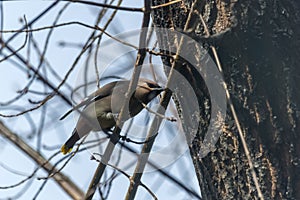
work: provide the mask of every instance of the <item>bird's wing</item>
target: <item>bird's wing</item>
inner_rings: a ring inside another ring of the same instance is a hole
[[[90,95],[88,96],[92,98],[90,99],[96,101],[112,94],[113,90],[113,89],[116,85],[118,82],[122,82],[120,81],[114,81],[116,82],[112,82],[105,85]]]
[[[72,108],[61,117],[60,120],[62,120],[68,116],[69,114],[75,110],[77,110],[83,106],[87,106],[93,102],[103,98],[112,94],[113,89],[117,83],[117,81],[115,81],[107,84],[100,88],[99,89],[88,96],[82,101],[78,104]]]

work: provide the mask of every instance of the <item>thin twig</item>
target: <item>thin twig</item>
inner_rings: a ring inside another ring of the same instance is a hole
[[[1,59],[0,58],[0,63],[6,60],[17,53],[18,52],[24,48],[27,43],[29,35],[28,37],[28,33],[31,32],[27,30],[30,30],[27,28],[29,28],[27,24],[27,21],[25,16],[24,14],[24,19],[26,28],[24,32],[26,33],[25,35],[25,39],[22,45],[16,50],[10,54]]]
[[[130,175],[126,173],[126,172],[114,165],[112,165],[108,163],[107,165],[111,167],[119,172],[125,176],[129,179],[130,179]],[[154,193],[152,192],[150,188],[145,185],[145,184],[141,182],[140,185],[146,189],[155,200],[157,200],[158,199]],[[94,160],[100,163],[102,161],[98,159],[92,155],[91,160]],[[97,153],[94,154],[101,156],[103,156]]]
[[[16,53],[15,56],[20,61],[31,71],[36,75],[37,75],[38,79],[44,83],[49,87],[57,94],[67,103],[72,106],[72,102],[63,94],[59,91],[59,89],[64,83],[66,79],[70,72],[70,69],[65,78],[58,87],[56,87],[50,82],[40,74],[38,70],[34,68],[31,64],[27,62],[25,58],[20,55],[21,54]],[[7,45],[6,43],[5,48],[12,53],[16,51],[8,44]],[[48,96],[44,99],[43,103],[45,103],[50,99],[52,98],[54,94],[52,92],[52,94]],[[1,37],[0,39],[0,43],[5,43],[2,39]],[[4,115],[3,115],[4,117],[6,116]]]
[[[127,7],[123,7],[116,5],[107,4],[103,3],[98,3],[89,1],[77,0],[66,0],[64,1],[68,1],[76,3],[80,3],[94,6],[107,8],[114,9],[122,11],[137,12],[145,12],[145,8],[141,8]],[[169,6],[173,4],[181,2],[183,0],[175,0],[173,1],[159,5],[155,6],[153,6],[149,9],[151,10],[164,7]]]
[[[94,58],[95,65],[94,68],[95,66],[95,71],[97,84],[97,88],[100,88],[100,77],[98,67],[98,56],[101,40],[104,32],[105,31],[106,31],[109,26],[114,18],[115,18],[116,15],[118,10],[116,9],[111,15],[109,19],[107,21],[103,28],[104,31],[102,31],[100,35],[98,36],[98,40],[95,53]],[[117,4],[117,6],[120,6],[122,2],[122,0],[119,0]],[[112,4],[113,0],[111,2]],[[106,10],[107,12],[107,9]]]
[[[114,9],[122,11],[139,12],[144,12],[144,9],[142,8],[126,7],[116,6],[118,5],[112,5],[104,3],[98,3],[89,1],[77,0],[64,0],[67,1],[77,3],[81,3],[83,4],[95,6],[99,7],[103,7],[107,8]]]
[[[152,6],[151,9],[155,9],[164,7],[169,6],[176,3],[182,2],[182,0],[173,0],[175,1],[171,1],[160,5]]]
[[[6,40],[6,44],[7,44],[16,37],[19,33],[20,32],[25,29],[26,29],[27,26],[31,27],[35,22],[36,22],[43,16],[53,8],[61,1],[59,0],[58,0],[54,2],[48,7],[44,10],[37,16],[26,25],[26,24],[13,35],[8,39]],[[5,44],[1,38],[0,36],[0,44]],[[0,53],[3,53],[1,52],[4,47],[1,47],[0,49]],[[2,32],[2,29],[1,30]]]
[[[141,103],[146,110],[151,113],[163,119],[165,119],[172,122],[176,122],[178,120],[174,117],[168,117],[157,112],[152,110],[153,109],[151,109],[145,104],[141,102]]]

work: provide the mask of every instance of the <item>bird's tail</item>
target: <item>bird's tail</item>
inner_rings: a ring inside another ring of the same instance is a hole
[[[64,154],[66,154],[72,151],[72,149],[75,144],[80,138],[78,133],[76,129],[76,127],[73,131],[72,135],[71,136],[65,143],[61,148],[61,152]]]

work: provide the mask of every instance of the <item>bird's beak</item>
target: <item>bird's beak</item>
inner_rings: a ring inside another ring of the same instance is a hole
[[[166,90],[164,89],[166,88],[162,88],[159,86],[156,88],[151,88],[151,93],[155,93],[155,94],[160,96],[161,98],[161,93]]]
[[[161,92],[165,90],[164,88],[158,87],[156,88],[151,88],[152,91],[160,91]]]

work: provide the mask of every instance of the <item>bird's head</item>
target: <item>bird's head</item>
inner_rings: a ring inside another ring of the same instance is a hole
[[[139,100],[144,103],[147,104],[165,89],[161,87],[156,83],[150,80],[144,79],[140,79],[140,80],[138,83],[137,90],[136,88],[135,95],[133,96]]]

